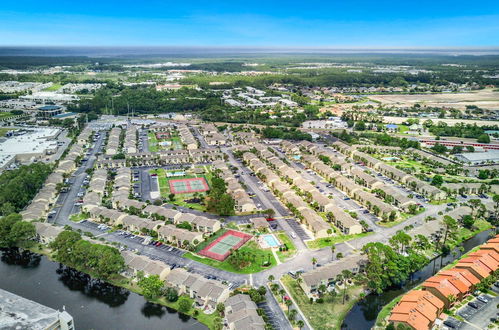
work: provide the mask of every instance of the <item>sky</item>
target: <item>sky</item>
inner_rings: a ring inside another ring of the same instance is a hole
[[[204,1],[110,0],[3,0],[0,6],[0,45],[6,46],[234,46],[289,47],[383,47],[490,47],[499,46],[499,1],[421,0],[417,1],[353,0],[262,1],[216,0]]]

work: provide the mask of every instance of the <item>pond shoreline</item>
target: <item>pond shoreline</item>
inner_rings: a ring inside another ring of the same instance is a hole
[[[342,323],[342,329],[372,329],[376,324],[378,315],[385,306],[389,304],[395,299],[406,292],[412,289],[434,274],[441,269],[440,264],[444,267],[449,263],[459,258],[472,249],[480,245],[488,239],[489,235],[495,229],[491,228],[478,233],[457,245],[453,248],[451,252],[445,256],[441,254],[433,258],[421,269],[415,272],[399,287],[390,288],[378,295],[371,293],[356,302],[346,316]],[[453,251],[459,251],[459,255],[455,257],[451,256]],[[460,254],[459,250],[462,245],[466,249]]]
[[[205,320],[200,320],[192,315],[187,315],[179,312],[170,305],[160,300],[148,300],[132,287],[112,280],[104,280],[93,277],[86,273],[58,262],[45,250],[11,248],[13,249],[1,249],[2,260],[0,267],[3,276],[0,280],[0,286],[4,289],[53,308],[61,310],[65,306],[67,311],[74,317],[77,328],[90,329],[120,329],[140,321],[137,326],[146,321],[149,329],[164,329],[164,321],[169,322],[178,329],[207,329],[211,325]],[[100,326],[103,317],[115,316],[117,308],[122,324],[118,318],[111,324],[105,327]],[[88,315],[80,309],[93,307],[93,315]],[[16,278],[21,278],[27,276],[27,281],[23,281],[17,287]],[[43,273],[37,281],[33,281],[33,274]],[[43,286],[49,282],[52,289],[48,290]],[[106,310],[110,313],[103,315],[98,315]],[[133,319],[126,320],[134,315]],[[193,314],[193,308],[189,314]]]

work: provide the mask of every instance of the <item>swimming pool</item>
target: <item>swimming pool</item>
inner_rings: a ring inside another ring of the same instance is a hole
[[[268,235],[263,235],[262,237],[266,244],[270,247],[277,247],[281,245],[277,238],[274,235],[270,234],[266,234]]]

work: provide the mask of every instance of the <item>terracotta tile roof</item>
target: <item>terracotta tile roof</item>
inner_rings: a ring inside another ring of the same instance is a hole
[[[484,278],[490,275],[490,273],[488,269],[480,263],[478,262],[479,263],[472,261],[461,261],[456,264],[457,269],[458,268],[462,268],[469,269],[475,276],[476,274],[482,278]]]
[[[461,292],[444,277],[434,276],[423,283],[423,287],[430,287],[434,288],[440,292],[444,297],[448,297],[450,295],[457,297],[459,294]]]
[[[451,285],[461,293],[464,294],[468,292],[469,287],[458,278],[456,277],[442,276],[439,272],[437,275],[432,277],[427,280],[427,282],[437,283],[441,283],[445,285]]]
[[[402,322],[406,323],[412,327],[417,330],[428,330],[430,327],[430,323],[423,315],[419,313],[403,314],[396,313],[392,313],[389,320],[395,322]]]
[[[463,282],[466,281],[465,283],[469,283],[470,287],[471,286],[478,284],[480,281],[477,277],[472,274],[469,270],[460,268],[453,268],[448,270],[440,271],[439,274],[443,276],[450,275],[459,276]]]
[[[495,264],[495,269],[499,268],[499,253],[493,250],[481,250],[483,249],[479,250],[470,254],[470,256],[485,256],[485,258],[489,259],[491,260],[489,260],[491,264]]]
[[[434,295],[431,292],[422,290],[411,290],[401,298],[401,301],[415,302],[426,301],[433,305],[435,307],[440,310],[444,308],[444,303]]]
[[[488,270],[489,274],[495,270],[496,268],[495,263],[491,262],[490,257],[488,258],[485,256],[468,256],[468,257],[461,259],[460,262],[472,262],[480,265],[484,268]]]
[[[499,243],[486,243],[480,247],[480,250],[493,250],[499,253]]]

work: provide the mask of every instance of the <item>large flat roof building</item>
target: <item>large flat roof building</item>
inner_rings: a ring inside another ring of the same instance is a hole
[[[1,289],[0,290],[0,329],[17,329],[48,330],[56,329],[65,330],[75,330],[73,319],[71,315],[65,311],[61,312],[51,308]]]
[[[466,153],[456,154],[455,156],[458,160],[466,163],[470,163],[476,165],[476,164],[497,163],[499,162],[499,151],[487,151],[489,152],[470,153]]]

